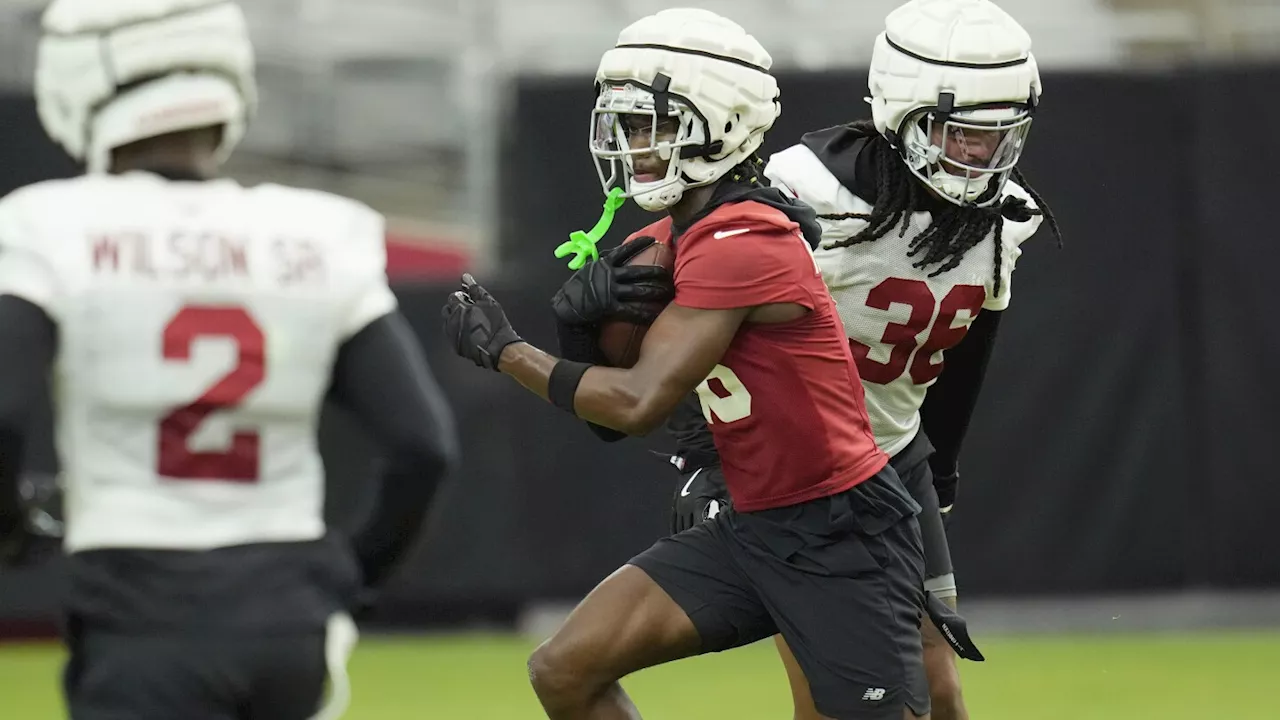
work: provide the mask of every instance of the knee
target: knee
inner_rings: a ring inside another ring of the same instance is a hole
[[[535,692],[544,705],[553,707],[576,706],[580,701],[592,697],[608,680],[601,680],[590,661],[592,653],[576,651],[572,644],[554,636],[535,649],[527,663],[529,678]]]
[[[527,663],[527,668],[530,682],[535,692],[544,702],[564,698],[572,694],[575,684],[574,679],[577,675],[568,653],[559,652],[553,638],[540,644],[530,656]]]

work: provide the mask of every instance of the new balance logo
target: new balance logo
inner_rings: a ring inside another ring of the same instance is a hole
[[[868,688],[862,697],[862,701],[880,701],[884,699],[886,692],[885,688]]]

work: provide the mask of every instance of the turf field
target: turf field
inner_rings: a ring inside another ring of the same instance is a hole
[[[965,665],[967,693],[974,720],[1118,720],[1130,718],[1159,718],[1163,720],[1274,720],[1278,717],[1273,682],[1280,665],[1280,631],[1257,633],[983,638],[988,663]],[[531,646],[527,641],[502,635],[365,638],[351,664],[355,700],[347,718],[354,720],[414,720],[422,718],[509,720],[543,718],[525,677],[524,660]],[[747,648],[661,667],[636,675],[625,682],[646,718],[684,720],[715,718],[790,720],[789,702],[772,645],[766,642]],[[62,655],[57,648],[45,645],[0,645],[0,717],[27,720],[62,717],[56,684]]]

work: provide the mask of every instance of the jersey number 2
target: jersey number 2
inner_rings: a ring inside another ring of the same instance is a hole
[[[975,285],[955,285],[939,304],[925,281],[889,277],[871,290],[866,303],[868,307],[887,311],[893,303],[910,306],[910,315],[905,323],[888,323],[881,339],[882,343],[892,348],[889,360],[882,362],[869,358],[870,346],[852,339],[850,343],[860,375],[864,380],[878,384],[890,384],[909,370],[913,384],[925,384],[937,378],[943,367],[943,363],[933,363],[932,356],[937,352],[951,348],[960,342],[968,331],[968,326],[951,327],[959,311],[966,310],[971,318],[976,317],[986,299],[985,287]],[[936,308],[937,318],[922,345],[916,340],[934,318]]]
[[[171,361],[188,361],[195,340],[204,337],[226,337],[235,341],[237,348],[237,362],[234,368],[210,387],[192,403],[174,409],[161,419],[159,426],[158,473],[162,477],[186,480],[218,480],[251,484],[259,479],[260,437],[256,431],[236,429],[229,448],[224,451],[196,452],[189,449],[188,440],[205,418],[217,411],[235,408],[265,377],[265,341],[263,332],[251,316],[242,308],[226,307],[188,306],[181,309],[166,326],[163,333],[163,357]]]

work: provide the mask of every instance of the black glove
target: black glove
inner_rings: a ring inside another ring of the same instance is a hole
[[[954,468],[951,473],[940,475],[935,473],[933,481],[938,497],[940,511],[944,521],[944,527],[950,523],[951,513],[957,498],[959,477],[958,468]]]
[[[593,364],[605,364],[605,359],[598,347],[599,328],[592,325],[582,325],[565,323],[556,317],[556,330],[560,357],[576,362],[583,362]]]
[[[656,238],[641,236],[602,255],[599,260],[588,263],[574,273],[557,292],[552,301],[553,308],[559,321],[573,325],[590,325],[607,318],[616,318],[640,324],[651,324],[661,310],[661,305],[674,297],[674,287],[670,272],[660,266],[652,265],[626,266],[627,261],[655,243]]]
[[[458,355],[475,362],[478,366],[497,371],[502,351],[507,345],[522,341],[511,326],[498,302],[469,274],[463,274],[463,289],[450,295],[442,310],[445,332]]]
[[[38,564],[60,554],[63,531],[62,508],[63,502],[61,489],[53,476],[24,476],[19,480],[16,497],[7,502],[0,523],[0,566],[17,567]]]
[[[965,619],[932,593],[924,591],[926,598],[926,610],[931,620],[939,630],[945,641],[962,659],[978,662],[985,661],[984,656],[970,637]]]
[[[23,567],[38,564],[38,558],[48,554],[48,550],[40,538],[29,532],[23,526],[15,529],[11,529],[0,536],[0,567]]]
[[[673,499],[672,520],[672,533],[681,532],[712,518],[731,507],[731,503],[720,466],[702,467],[690,474],[682,476],[681,487],[677,489]]]

